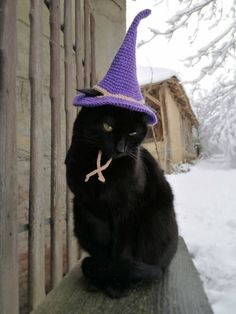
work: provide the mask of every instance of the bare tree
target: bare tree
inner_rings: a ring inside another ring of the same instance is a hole
[[[212,39],[208,44],[200,48],[196,53],[185,60],[185,63],[188,67],[197,65],[204,58],[208,60],[206,65],[202,68],[199,77],[190,83],[197,83],[207,75],[210,75],[214,73],[220,68],[224,66],[229,61],[236,60],[235,54],[236,42],[236,0],[229,0],[225,1],[219,0],[203,0],[199,1],[189,0],[179,0],[181,8],[175,15],[168,19],[169,28],[163,31],[151,27],[149,28],[152,34],[151,38],[147,40],[143,40],[138,43],[138,48],[151,41],[157,36],[164,35],[169,39],[178,31],[180,31],[184,28],[187,28],[194,18],[195,22],[195,27],[189,31],[190,33],[189,40],[192,44],[197,38],[203,34],[198,31],[203,23],[206,28],[206,32],[212,31],[213,33],[216,28],[221,30]]]
[[[170,40],[178,32],[185,28],[188,32],[190,45],[197,40],[205,31],[213,35],[210,41],[199,49],[192,55],[186,58],[184,62],[187,67],[196,67],[200,68],[200,75],[193,80],[187,82],[189,90],[197,90],[197,97],[191,100],[200,122],[200,134],[201,140],[205,153],[210,154],[219,153],[223,153],[229,166],[236,168],[236,0],[178,0],[180,8],[167,22],[169,27],[163,31],[153,28],[149,28],[152,34],[150,39],[139,42],[139,47],[153,40],[158,36],[164,35]],[[204,79],[209,79],[214,83],[211,91],[204,91]]]

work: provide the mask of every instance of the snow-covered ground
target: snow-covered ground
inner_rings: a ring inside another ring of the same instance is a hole
[[[226,168],[221,157],[217,156],[207,160],[200,161],[186,173],[168,175],[168,179],[174,191],[175,197],[175,203],[180,233],[184,238],[197,268],[204,283],[204,287],[215,314],[231,314],[236,313],[236,170]]]

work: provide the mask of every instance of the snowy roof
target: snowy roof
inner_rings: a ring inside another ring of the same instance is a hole
[[[178,103],[181,107],[188,115],[194,126],[197,127],[198,123],[197,119],[191,107],[189,100],[183,87],[181,83],[181,80],[176,72],[172,70],[166,68],[148,67],[140,66],[137,70],[137,75],[139,83],[142,87],[142,90],[148,84],[154,84],[162,82],[167,80],[167,86],[174,96]],[[153,85],[154,89],[156,85]]]
[[[140,85],[144,85],[153,83],[157,83],[168,79],[174,76],[178,77],[177,73],[174,71],[170,69],[164,68],[141,66],[140,65],[137,69],[137,73],[138,81]]]

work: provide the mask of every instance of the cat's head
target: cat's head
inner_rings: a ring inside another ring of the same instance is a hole
[[[81,146],[92,147],[102,151],[107,157],[117,158],[134,153],[143,140],[147,132],[147,126],[145,114],[109,105],[105,105],[98,107],[83,107],[76,120],[74,126],[74,137],[76,137]]]

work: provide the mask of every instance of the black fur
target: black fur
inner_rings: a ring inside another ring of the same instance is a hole
[[[160,278],[172,259],[176,251],[178,234],[173,204],[173,195],[170,187],[162,171],[150,153],[140,145],[146,134],[147,128],[144,114],[110,106],[83,108],[76,120],[74,125],[72,142],[66,158],[67,178],[68,186],[74,194],[74,231],[81,247],[89,253],[90,257],[85,258],[82,264],[83,273],[95,287],[102,290],[112,297],[121,297],[130,286],[138,282],[155,280]],[[110,157],[114,157],[111,164],[103,173],[107,182],[101,183],[94,175],[86,184],[84,180],[86,175],[96,168],[96,161],[99,148],[103,151],[102,166]],[[107,132],[103,126],[104,121],[113,127],[112,132]]]

